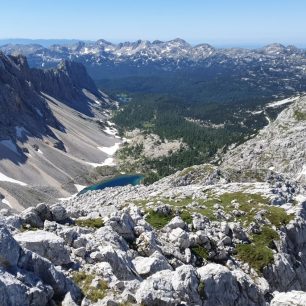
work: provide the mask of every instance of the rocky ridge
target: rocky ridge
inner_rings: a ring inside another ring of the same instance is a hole
[[[306,184],[306,144],[305,140],[306,130],[306,97],[302,96],[280,114],[275,121],[260,131],[255,137],[234,149],[230,150],[223,158],[222,168],[230,167],[234,164],[238,165],[239,169],[244,170],[249,169],[261,171],[263,169],[270,169],[288,176],[305,184]]]

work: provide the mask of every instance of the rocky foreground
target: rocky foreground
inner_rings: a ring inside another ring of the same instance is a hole
[[[306,204],[305,189],[299,183],[287,180],[280,175],[270,172],[265,181],[249,183],[230,182],[230,174],[208,165],[202,165],[187,169],[150,186],[131,186],[94,191],[52,206],[42,204],[24,211],[19,215],[9,215],[6,210],[1,210],[0,247],[0,305],[187,305],[306,305],[306,256]]]

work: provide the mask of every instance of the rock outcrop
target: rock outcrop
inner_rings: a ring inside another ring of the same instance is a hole
[[[276,172],[284,174],[294,180],[298,180],[304,184],[306,183],[306,144],[305,140],[306,130],[306,97],[302,96],[294,103],[280,114],[275,121],[259,132],[257,136],[234,149],[229,151],[224,157],[224,161],[222,165],[222,169],[232,168],[232,165],[237,165],[238,169],[242,172],[246,170],[252,170],[259,173],[263,170],[267,171],[271,169]]]

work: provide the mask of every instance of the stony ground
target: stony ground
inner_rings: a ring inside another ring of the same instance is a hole
[[[232,175],[209,165],[190,167],[150,186],[122,187],[91,192],[51,206],[40,204],[36,207],[27,209],[19,215],[7,216],[5,210],[1,210],[3,224],[0,231],[3,238],[0,244],[1,263],[5,263],[0,274],[0,280],[6,287],[10,297],[0,294],[0,305],[12,305],[16,296],[22,303],[17,305],[47,305],[51,301],[65,305],[268,305],[277,305],[282,298],[282,292],[290,291],[286,296],[287,301],[300,301],[301,306],[306,300],[306,295],[302,291],[306,289],[305,268],[306,223],[305,218],[305,189],[295,182],[287,180],[280,175],[270,172],[264,181],[245,183],[230,181]],[[34,255],[39,259],[32,269],[29,262]],[[55,273],[56,280],[49,279],[48,273]],[[39,265],[45,265],[46,271]]]

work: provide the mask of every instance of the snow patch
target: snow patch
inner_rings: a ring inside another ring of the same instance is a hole
[[[297,97],[293,97],[285,99],[278,101],[273,102],[266,105],[268,106],[265,107],[270,108],[274,108],[284,104],[290,103],[295,101],[300,98],[298,97],[300,96],[295,96]]]
[[[114,160],[114,158],[110,157],[106,159],[105,160],[105,161],[101,163],[86,162],[88,163],[86,164],[88,164],[95,168],[103,166],[115,166],[116,164]]]
[[[27,186],[27,184],[23,182],[16,180],[7,176],[0,172],[0,181],[4,181],[13,183],[17,184],[21,186]]]
[[[85,188],[87,187],[85,186],[77,184],[74,184],[74,185],[76,188],[78,192],[79,192]]]
[[[7,205],[8,206],[12,208],[12,207],[8,200],[4,198],[3,200],[2,198],[2,203]]]
[[[118,130],[114,128],[107,127],[103,130],[106,134],[114,136],[115,135],[118,133]]]
[[[118,149],[119,149],[120,143],[115,143],[113,146],[109,147],[98,147],[98,149],[107,154],[112,156],[112,154],[113,156]]]

